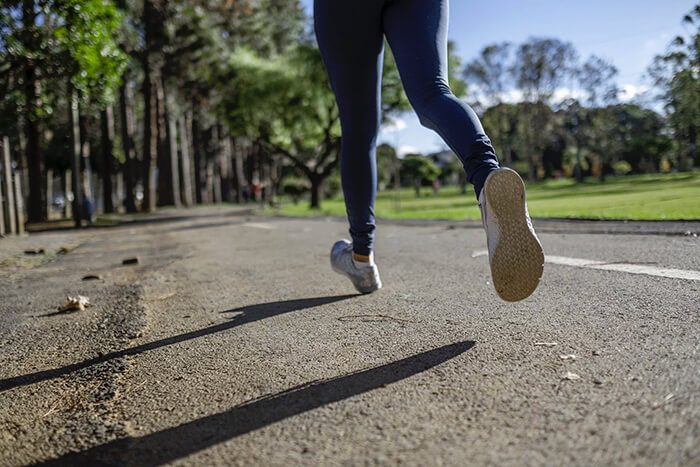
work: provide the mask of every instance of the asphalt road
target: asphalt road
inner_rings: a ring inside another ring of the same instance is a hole
[[[376,255],[385,288],[370,296],[357,296],[347,280],[331,271],[327,257],[332,242],[346,235],[343,222],[250,217],[233,209],[192,210],[192,217],[157,218],[109,229],[41,234],[18,240],[0,239],[0,464],[111,465],[577,465],[700,465],[700,238],[689,235],[646,235],[641,232],[609,234],[562,223],[540,235],[549,259],[540,288],[530,299],[513,305],[499,300],[490,283],[483,231],[446,223],[380,224]],[[56,308],[70,294],[86,295],[93,305],[84,311],[56,314]],[[139,257],[137,265],[122,265],[123,258]],[[23,250],[44,248],[44,254],[26,255]],[[100,278],[82,281],[87,273]]]

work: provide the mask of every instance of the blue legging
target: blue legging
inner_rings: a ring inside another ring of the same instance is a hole
[[[406,93],[422,124],[436,131],[461,160],[469,181],[473,184],[478,196],[489,173],[499,167],[495,152],[477,116],[471,108],[452,94],[448,84],[447,56],[448,0],[314,0],[314,12],[316,36],[339,108],[342,132],[341,177],[354,253],[368,256],[373,248],[375,227],[374,206],[376,195],[376,141],[381,118],[381,78],[385,35],[393,52]]]

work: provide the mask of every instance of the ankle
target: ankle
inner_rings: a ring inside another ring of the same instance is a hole
[[[369,255],[361,255],[353,252],[352,256],[352,260],[354,265],[359,268],[368,268],[374,266],[374,258],[372,253]]]
[[[357,262],[364,263],[370,263],[370,255],[361,255],[357,253],[353,252],[352,255],[353,260]]]

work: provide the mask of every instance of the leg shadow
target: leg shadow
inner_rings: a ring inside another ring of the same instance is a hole
[[[45,462],[40,465],[158,465],[165,464],[288,418],[332,403],[340,401],[407,378],[439,365],[465,352],[474,346],[474,341],[465,341],[441,347],[380,366],[327,380],[318,381],[295,387],[283,392],[251,401],[224,412],[200,418],[190,422],[137,438],[122,439]]]
[[[226,322],[205,328],[162,339],[126,349],[112,352],[104,355],[58,368],[50,369],[0,380],[0,392],[14,388],[52,379],[98,364],[114,359],[126,356],[134,356],[152,350],[228,330],[246,324],[279,315],[349,299],[359,295],[341,295],[334,296],[299,299],[258,304],[229,310],[223,313],[240,313]]]

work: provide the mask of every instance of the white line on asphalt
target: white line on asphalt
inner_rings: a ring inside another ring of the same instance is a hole
[[[259,228],[257,229],[271,230],[275,229],[275,227],[269,224],[263,223],[254,223],[250,222],[248,223],[244,223],[243,225],[244,227]]]
[[[700,271],[675,269],[671,268],[663,268],[644,265],[624,263],[606,262],[602,261],[567,257],[546,255],[546,263],[582,268],[612,271],[660,277],[681,279],[695,281],[700,281]],[[472,255],[473,258],[488,256],[488,250],[476,250]]]

